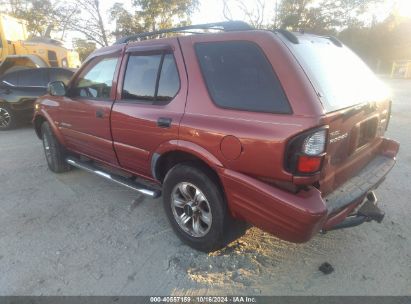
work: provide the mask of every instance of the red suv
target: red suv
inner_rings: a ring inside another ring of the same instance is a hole
[[[163,196],[164,209],[176,234],[186,243],[199,250],[212,251],[225,245],[249,223],[290,242],[306,242],[318,232],[354,226],[370,220],[382,221],[384,214],[376,205],[374,191],[394,165],[399,143],[382,137],[389,123],[391,102],[383,85],[357,56],[335,38],[283,31],[254,30],[243,22],[226,22],[171,29],[126,37],[112,46],[100,49],[91,55],[66,87],[62,82],[50,83],[49,94],[37,100],[34,122],[37,135],[43,141],[48,167],[55,172],[68,171],[72,166],[84,169],[152,197]],[[169,38],[158,37],[170,32],[186,34]]]

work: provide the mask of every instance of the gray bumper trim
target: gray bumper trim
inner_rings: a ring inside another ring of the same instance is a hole
[[[391,170],[395,163],[395,159],[383,156],[378,156],[374,159],[355,176],[346,182],[334,191],[325,197],[326,205],[328,210],[328,214],[332,214],[342,209],[353,202],[357,200],[370,191],[378,187],[388,172]]]

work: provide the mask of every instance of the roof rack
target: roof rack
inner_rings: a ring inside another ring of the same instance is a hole
[[[297,36],[291,32],[285,29],[277,29],[273,31],[280,33],[281,34],[288,40],[294,44],[299,44],[299,40]]]
[[[185,26],[167,29],[150,32],[146,32],[132,35],[124,37],[116,41],[114,44],[120,44],[127,43],[134,40],[139,40],[142,38],[159,35],[167,33],[197,33],[189,30],[210,30],[233,31],[240,31],[253,30],[254,28],[245,22],[241,21],[225,21],[227,22],[222,22],[202,24]]]
[[[332,36],[327,36],[326,38],[330,40],[332,43],[338,47],[342,47],[343,45],[336,37]]]

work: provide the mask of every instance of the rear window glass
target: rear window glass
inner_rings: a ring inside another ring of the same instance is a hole
[[[291,109],[279,81],[270,64],[260,48],[254,43],[242,41],[230,41],[226,42],[218,42],[198,43],[195,47],[197,55],[204,78],[210,94],[216,105],[225,108],[259,112],[282,113],[290,113]]]
[[[320,94],[322,102],[326,112],[330,112],[366,102],[380,100],[388,97],[388,91],[385,86],[359,57],[346,47],[339,47],[335,45],[328,39],[314,36],[300,39],[300,44],[294,44],[288,43],[290,47],[315,87]]]

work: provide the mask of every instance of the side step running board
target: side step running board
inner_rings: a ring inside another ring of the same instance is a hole
[[[66,158],[66,162],[71,165],[80,169],[93,173],[106,179],[121,185],[136,191],[144,195],[148,196],[152,198],[158,198],[161,194],[161,190],[137,182],[131,179],[127,178],[111,173],[105,172],[89,163],[83,162],[82,161],[72,157]]]

